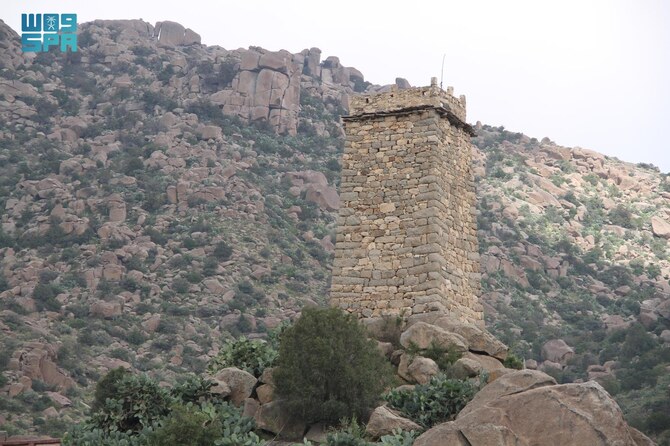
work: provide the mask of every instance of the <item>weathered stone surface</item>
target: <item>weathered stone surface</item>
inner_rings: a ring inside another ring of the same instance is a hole
[[[200,138],[204,140],[213,139],[218,139],[222,137],[222,132],[220,126],[208,125],[203,125],[197,128],[197,133]]]
[[[98,300],[91,304],[89,309],[89,313],[94,316],[105,318],[112,318],[121,315],[123,312],[123,305],[121,301],[116,301],[112,302],[102,301]]]
[[[541,352],[542,356],[545,360],[565,365],[575,355],[574,349],[565,343],[565,341],[561,339],[555,339],[546,342],[543,346]]]
[[[554,445],[635,446],[639,444],[649,444],[643,435],[628,427],[616,402],[595,382],[576,384],[556,385],[552,378],[539,372],[519,371],[507,374],[481,390],[453,422],[441,424],[429,430],[418,438],[414,444],[418,446],[447,445]]]
[[[477,362],[484,371],[490,375],[494,372],[504,368],[503,364],[497,359],[486,355],[478,354],[470,352],[466,352],[463,356],[463,358]]]
[[[142,327],[149,333],[151,333],[155,332],[159,325],[161,320],[161,315],[159,314],[154,314],[142,323]]]
[[[506,345],[501,342],[486,330],[475,325],[461,322],[449,316],[444,316],[435,320],[434,324],[446,330],[463,336],[466,340],[470,351],[483,353],[501,360],[506,359],[508,349]]]
[[[306,189],[305,200],[317,204],[322,209],[331,211],[339,209],[340,201],[337,191],[334,187],[319,185],[308,185]]]
[[[408,374],[414,379],[412,380],[420,384],[425,384],[429,382],[431,378],[439,373],[439,368],[435,361],[429,358],[418,356],[412,359],[407,369]]]
[[[165,21],[161,22],[157,22],[154,31],[160,45],[169,47],[199,44],[201,40],[200,36],[192,30],[184,28],[181,24],[170,21]]]
[[[48,391],[44,393],[48,397],[56,404],[60,407],[68,407],[72,405],[72,403],[70,399],[63,395],[57,392]]]
[[[486,386],[477,393],[474,398],[460,413],[464,415],[488,401],[493,401],[508,395],[511,395],[532,389],[556,384],[555,379],[550,376],[538,371],[524,370],[506,375]]]
[[[246,398],[244,402],[242,416],[251,418],[255,418],[255,417],[259,410],[261,405],[256,399],[252,398]]]
[[[239,406],[250,396],[257,381],[254,376],[247,372],[234,367],[229,367],[217,372],[213,377],[215,381],[221,381],[226,383],[230,389],[230,397],[231,401],[234,405]]]
[[[231,393],[231,389],[227,382],[214,378],[210,380],[215,384],[210,389],[211,393],[225,397],[229,396]]]
[[[268,367],[266,368],[265,368],[259,379],[259,382],[266,384],[268,384],[274,386],[274,382],[273,377],[274,368],[272,367]]]
[[[266,121],[279,133],[295,134],[297,130],[298,113],[300,106],[300,82],[304,61],[302,55],[294,55],[283,50],[277,52],[261,51],[251,49],[242,53],[240,60],[239,71],[232,80],[230,89],[221,90],[211,95],[210,100],[214,103],[221,106],[225,114],[237,116],[248,121]]]
[[[452,422],[447,422],[432,428],[417,438],[413,445],[418,446],[499,446],[528,446],[528,444],[519,440],[508,428],[484,422],[477,426],[469,426],[461,428],[458,423]]]
[[[215,294],[223,294],[226,290],[226,288],[215,278],[210,278],[203,281],[203,284],[206,288],[208,292]]]
[[[268,384],[264,384],[257,387],[256,392],[258,399],[262,405],[272,401],[274,393],[274,387]]]
[[[382,436],[391,434],[397,429],[407,431],[414,430],[420,432],[421,428],[419,425],[412,421],[399,415],[397,412],[392,410],[385,406],[380,406],[373,411],[366,427],[366,433],[374,438],[379,438]]]
[[[459,358],[452,366],[451,371],[453,375],[456,379],[465,379],[473,377],[478,376],[482,369],[481,363],[469,358]]]
[[[439,327],[423,322],[417,322],[411,326],[401,334],[400,341],[401,345],[406,348],[414,346],[420,349],[426,349],[433,345],[446,349],[452,349],[459,352],[464,352],[468,350],[467,341],[461,336],[457,334],[449,332]]]
[[[653,234],[659,237],[670,239],[670,223],[657,216],[653,216],[651,219],[652,230]]]
[[[332,305],[367,318],[388,315],[409,315],[433,312],[448,314],[456,319],[483,326],[482,307],[478,300],[480,288],[478,245],[474,209],[475,197],[469,128],[465,123],[465,100],[442,90],[435,84],[430,87],[398,89],[394,86],[385,92],[352,97],[349,116],[344,119],[346,139],[341,172],[340,209],[330,298]],[[336,58],[328,58],[322,70],[324,81],[328,76],[334,83],[349,75]]]
[[[55,349],[50,345],[37,342],[33,342],[26,344],[26,350],[21,353],[18,357],[19,359],[14,366],[15,369],[21,372],[24,376],[33,380],[39,380],[50,386],[56,387],[59,390],[65,390],[75,385],[74,381],[55,363],[57,357]],[[27,382],[18,382],[22,386],[21,391],[30,387]]]
[[[262,404],[255,417],[256,425],[259,428],[277,435],[282,439],[293,440],[301,440],[306,430],[306,426],[304,422],[290,419],[286,409],[283,405],[283,400],[277,400],[266,404]]]

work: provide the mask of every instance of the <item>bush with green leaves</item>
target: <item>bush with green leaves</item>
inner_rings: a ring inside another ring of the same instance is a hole
[[[108,385],[116,390],[116,394],[106,399],[93,414],[91,419],[94,425],[108,431],[137,432],[150,426],[169,413],[170,407],[174,400],[167,389],[163,388],[154,380],[143,374],[137,375],[126,373],[114,382]]]
[[[338,428],[327,433],[326,438],[326,446],[372,446],[365,438],[365,425],[359,423],[355,417],[351,418],[344,418],[340,420]]]
[[[413,356],[417,355],[431,359],[437,364],[440,370],[449,373],[451,367],[457,360],[461,358],[462,353],[451,346],[447,348],[439,345],[432,341],[428,347],[429,348],[421,349],[414,343],[411,341],[406,351],[409,355]]]
[[[346,431],[335,431],[327,434],[326,439],[326,446],[371,446],[371,444],[363,438]]]
[[[150,446],[173,445],[212,446],[260,446],[264,443],[253,431],[255,426],[253,418],[243,417],[241,409],[221,400],[219,395],[209,393],[212,383],[193,374],[170,390],[160,387],[156,381],[144,375],[135,375],[121,368],[110,371],[97,385],[92,416],[85,422],[71,428],[62,441],[63,446]]]
[[[310,308],[303,310],[302,315],[293,326],[285,330],[281,336],[277,366],[273,374],[277,396],[285,400],[290,415],[309,422],[325,422],[332,425],[342,418],[355,417],[361,418],[379,399],[381,393],[391,378],[390,366],[380,354],[374,342],[367,339],[365,330],[355,317],[334,308],[324,309]]]
[[[218,398],[218,394],[211,394],[210,389],[214,386],[214,382],[195,374],[190,374],[171,388],[171,394],[180,401],[184,403],[198,403]]]
[[[208,368],[210,372],[216,372],[227,367],[236,367],[246,371],[259,378],[265,368],[274,365],[277,355],[277,351],[269,343],[262,340],[250,340],[245,337],[241,337],[237,339],[227,341],[216,356],[210,362]]]
[[[119,367],[110,371],[97,383],[94,394],[94,400],[91,406],[92,411],[95,412],[102,410],[107,399],[115,398],[119,393],[119,387],[121,380],[129,373],[124,367]]]
[[[508,353],[508,354],[504,361],[503,360],[503,365],[507,368],[519,370],[523,369],[524,365],[523,361],[515,355],[512,353]]]
[[[409,431],[406,431],[398,429],[394,429],[391,434],[380,437],[380,442],[385,446],[412,446],[415,440],[419,435],[421,433],[413,430]]]
[[[432,377],[429,383],[415,386],[413,390],[393,390],[386,394],[385,398],[390,406],[400,411],[406,416],[425,428],[429,428],[439,423],[453,420],[456,416],[467,404],[479,390],[478,386],[469,381],[453,379],[449,379],[444,373]]]
[[[72,426],[70,430],[65,434],[61,441],[62,446],[146,446],[145,435],[133,435],[128,433],[115,431],[111,432],[101,429],[86,423],[82,423],[77,425]]]
[[[206,403],[199,405],[189,403],[185,405],[176,406],[165,420],[154,431],[147,435],[147,446],[177,445],[202,446],[259,446],[265,443],[253,432],[255,425],[252,418],[242,417],[239,409],[226,403],[216,405],[211,403]]]

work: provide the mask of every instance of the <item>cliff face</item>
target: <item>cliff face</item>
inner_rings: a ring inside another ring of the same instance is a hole
[[[256,48],[231,50],[200,45],[196,34],[168,21],[156,26],[140,21],[98,21],[82,25],[78,54],[22,55],[17,34],[2,23],[0,45],[0,326],[1,405],[0,426],[57,433],[87,410],[82,405],[99,376],[117,365],[146,371],[166,381],[185,371],[201,371],[229,333],[257,336],[298,314],[304,304],[325,303],[331,267],[343,140],[339,117],[347,112],[348,98],[355,92],[385,89],[367,84],[360,73],[331,56],[322,61],[318,48],[294,53]],[[627,164],[587,150],[569,148],[481,124],[474,139],[478,193],[478,225],[484,308],[488,327],[531,367],[541,368],[562,382],[597,379],[615,396],[633,425],[662,438],[666,421],[655,415],[669,404],[666,394],[670,324],[668,178],[650,166]]]
[[[162,68],[176,75],[178,80],[170,85],[180,96],[207,99],[222,108],[224,114],[241,118],[245,122],[266,122],[279,133],[295,135],[297,130],[301,88],[307,88],[319,94],[323,100],[328,98],[339,104],[347,104],[347,98],[358,82],[363,83],[363,76],[355,69],[342,66],[336,57],[331,57],[322,63],[320,59],[321,51],[315,47],[293,55],[287,51],[271,52],[258,47],[229,51],[219,47],[205,47],[200,44],[200,35],[174,22],[158,22],[155,28],[145,22],[133,20],[97,21],[82,27],[83,39],[91,38],[94,43],[88,48],[97,57],[105,58],[105,63],[113,63],[118,60],[134,60],[136,45],[140,44],[144,52],[166,56],[171,61]]]

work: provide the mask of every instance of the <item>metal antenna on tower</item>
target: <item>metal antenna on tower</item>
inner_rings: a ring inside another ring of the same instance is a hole
[[[442,64],[441,69],[440,86],[441,90],[443,87],[443,77],[444,65],[446,54],[443,54]]]

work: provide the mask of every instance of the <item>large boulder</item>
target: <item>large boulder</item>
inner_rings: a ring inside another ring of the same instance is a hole
[[[230,389],[230,397],[231,401],[235,406],[239,406],[250,396],[257,381],[253,375],[243,370],[241,370],[235,367],[228,367],[230,368],[225,368],[215,374],[212,380],[216,384],[223,381]],[[226,388],[223,384],[222,387]]]
[[[56,349],[51,345],[38,342],[31,342],[26,344],[26,349],[18,355],[18,362],[15,367],[18,370],[26,377],[44,382],[47,386],[51,386],[59,390],[67,390],[75,385],[74,380],[67,376],[66,372],[56,365],[57,358]],[[28,388],[28,382],[23,382],[23,387]]]
[[[651,219],[652,231],[655,236],[670,239],[670,223],[657,216],[653,216]]]
[[[485,371],[487,374],[491,375],[495,372],[505,368],[503,364],[497,359],[493,357],[485,355],[482,355],[470,352],[466,352],[459,361],[462,360],[467,360],[476,362],[480,366],[481,370]]]
[[[556,385],[557,384],[554,378],[542,372],[530,370],[524,370],[505,375],[491,384],[486,386],[476,394],[472,401],[459,413],[459,416],[466,414],[485,404],[489,401],[494,401],[512,395],[541,387]]]
[[[168,47],[192,45],[201,43],[201,36],[190,29],[187,29],[178,23],[170,21],[164,21],[162,22],[157,22],[154,31],[160,45]]]
[[[508,347],[487,331],[474,325],[462,322],[448,316],[444,316],[437,319],[433,324],[453,333],[457,333],[465,338],[469,345],[469,351],[485,353],[498,359],[503,360],[507,357]]]
[[[338,194],[336,188],[330,186],[316,185],[311,184],[306,187],[305,200],[317,204],[322,209],[332,211],[339,209],[340,203],[340,199]]]
[[[408,373],[413,379],[413,381],[419,384],[426,384],[430,382],[431,378],[439,373],[439,368],[436,362],[432,359],[419,356],[416,356],[409,364],[407,369]]]
[[[89,314],[92,316],[99,317],[107,319],[113,318],[119,316],[123,313],[123,305],[121,300],[117,300],[109,302],[100,300],[97,300],[92,303],[89,308]]]
[[[454,377],[458,379],[465,379],[477,376],[481,373],[482,367],[480,363],[472,359],[468,358],[459,358],[453,365],[451,371]]]
[[[394,430],[398,429],[406,431],[412,431],[410,430],[420,431],[421,427],[414,422],[399,415],[394,411],[385,406],[380,406],[375,409],[371,415],[366,428],[366,433],[374,438],[378,438],[382,436],[392,434]]]
[[[424,322],[417,322],[411,326],[400,335],[400,344],[405,348],[415,347],[421,349],[427,349],[434,346],[452,350],[463,353],[468,350],[468,345],[466,340],[461,335],[450,332],[440,327]]]
[[[573,357],[575,353],[573,348],[568,345],[563,339],[555,339],[546,342],[541,349],[541,353],[544,360],[563,365],[566,365],[569,360]]]
[[[524,370],[508,373],[484,388],[475,397],[461,412],[455,421],[439,425],[427,431],[416,440],[414,446],[453,445],[484,445],[517,446],[522,445],[573,446],[636,446],[652,444],[648,438],[628,426],[618,405],[597,382],[590,381],[586,383],[556,385],[554,379],[540,372]]]
[[[261,429],[272,433],[283,439],[296,440],[302,439],[307,427],[305,423],[299,420],[290,417],[287,411],[283,400],[277,400],[262,405],[255,415],[256,426]]]

